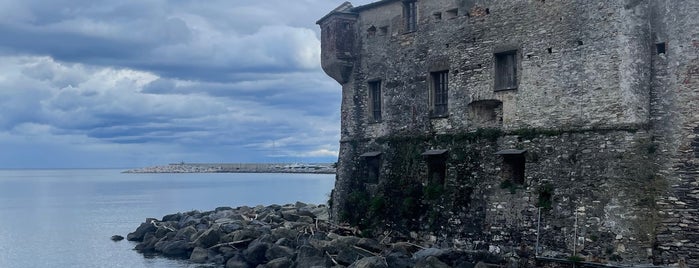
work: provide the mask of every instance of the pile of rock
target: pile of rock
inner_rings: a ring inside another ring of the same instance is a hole
[[[234,267],[435,267],[479,267],[477,261],[487,261],[491,263],[502,263],[501,259],[485,253],[429,248],[419,243],[394,234],[382,236],[377,239],[359,237],[356,229],[334,225],[328,222],[328,207],[297,203],[293,205],[259,207],[218,208],[213,211],[205,212],[195,211],[164,216],[162,220],[148,219],[132,233],[128,234],[127,240],[139,242],[135,249],[144,254],[158,254],[169,257],[186,258],[195,263],[211,263]],[[481,262],[480,267],[489,267]]]

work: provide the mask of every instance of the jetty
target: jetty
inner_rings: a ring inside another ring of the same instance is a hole
[[[336,170],[334,163],[186,163],[182,162],[180,163],[172,163],[167,165],[155,166],[133,169],[124,171],[123,173],[301,173],[324,174],[334,174]]]

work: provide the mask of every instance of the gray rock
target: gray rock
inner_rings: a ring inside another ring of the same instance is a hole
[[[343,265],[349,265],[365,257],[365,256],[359,253],[356,249],[352,248],[342,248],[337,255],[336,260],[338,262]]]
[[[113,235],[111,238],[111,240],[117,242],[115,241],[120,241],[124,239],[124,237],[119,235]]]
[[[433,256],[437,257],[444,254],[446,251],[441,249],[435,248],[426,248],[428,249],[423,249],[418,251],[413,254],[413,258],[417,260],[425,259],[428,257]]]
[[[220,233],[219,229],[217,225],[214,225],[199,236],[195,241],[196,244],[202,246],[206,248],[210,247],[219,243],[220,237]]]
[[[142,242],[136,245],[135,250],[142,253],[151,253],[155,252],[155,244],[160,240],[155,237],[154,233],[147,233],[144,237]]]
[[[237,222],[230,222],[222,224],[220,228],[221,232],[226,233],[230,233],[243,228],[243,226]]]
[[[163,222],[174,221],[179,222],[182,217],[182,214],[180,213],[175,213],[177,214],[172,214],[164,216],[161,221]]]
[[[193,235],[197,233],[197,230],[192,226],[189,226],[179,229],[175,235],[175,239],[179,240],[180,239],[185,239],[190,240]]]
[[[282,218],[288,221],[298,221],[299,217],[301,217],[297,214],[296,210],[286,210],[282,211]]]
[[[207,249],[200,247],[195,247],[190,256],[189,261],[196,263],[203,263],[207,262],[209,256],[209,252]]]
[[[282,257],[282,258],[273,259],[264,265],[264,268],[289,268],[293,266],[293,263],[290,258],[286,257]]]
[[[248,248],[243,251],[243,255],[246,261],[250,264],[254,266],[256,265],[266,263],[267,259],[265,255],[269,247],[269,243],[260,242],[257,240],[250,244]]]
[[[298,222],[307,223],[314,223],[314,219],[312,217],[308,216],[299,216],[297,220]]]
[[[255,239],[261,235],[262,233],[259,231],[251,229],[240,229],[242,230],[233,231],[235,232],[231,233],[233,236],[233,241],[240,241],[248,239]]]
[[[361,238],[355,245],[359,247],[375,253],[380,253],[383,249],[379,243],[379,242],[373,239],[365,238]]]
[[[244,262],[237,260],[233,259],[229,259],[227,262],[225,267],[228,268],[249,268],[250,266]]]
[[[452,267],[448,265],[439,260],[437,257],[431,256],[429,256],[424,259],[418,260],[415,266],[413,267],[418,268],[449,268]]]
[[[155,244],[156,251],[160,252],[164,255],[170,257],[175,257],[184,258],[189,257],[190,253],[194,246],[186,241],[182,240],[170,241],[162,241],[162,240]]]
[[[386,268],[389,266],[383,258],[374,256],[375,257],[369,257],[363,258],[355,262],[351,265],[350,264],[349,268]]]
[[[328,260],[326,260],[325,256],[322,251],[319,250],[310,246],[304,246],[297,248],[297,252],[296,267],[311,267],[315,266],[328,267]]]
[[[409,268],[415,266],[415,262],[410,256],[405,254],[401,252],[392,252],[386,256],[386,260],[389,267],[396,268]]]
[[[289,257],[289,258],[293,257],[294,253],[294,251],[291,247],[282,246],[274,244],[270,246],[268,250],[266,251],[265,256],[268,260],[272,260],[284,257]]]
[[[150,219],[146,219],[146,222],[142,223],[134,232],[128,234],[127,236],[127,240],[130,241],[139,241],[137,242],[143,241],[143,238],[147,232],[155,232],[156,228],[150,221],[155,219],[148,218]]]

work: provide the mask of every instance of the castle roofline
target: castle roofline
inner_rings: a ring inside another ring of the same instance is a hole
[[[356,12],[360,12],[365,10],[370,9],[377,7],[395,2],[404,1],[402,0],[381,0],[375,2],[364,5],[359,6],[352,9],[352,11]]]
[[[353,16],[357,16],[359,12],[395,2],[402,1],[404,0],[381,0],[375,2],[355,7],[354,8],[348,0],[321,18],[315,24],[320,24],[331,16],[340,14]]]
[[[320,25],[321,23],[330,17],[334,15],[341,14],[355,16],[359,15],[353,11],[354,8],[350,2],[346,1],[336,8],[315,22]]]

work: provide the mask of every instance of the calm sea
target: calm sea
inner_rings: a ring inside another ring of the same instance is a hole
[[[292,203],[298,200],[309,203],[325,203],[334,183],[334,175],[292,174],[122,174],[120,170],[0,170],[0,267],[201,267],[182,261],[159,258],[146,258],[132,250],[135,244],[127,241],[113,242],[109,238],[116,233],[124,237],[148,217],[160,218],[166,214],[194,210],[211,210],[220,206],[264,205]]]

